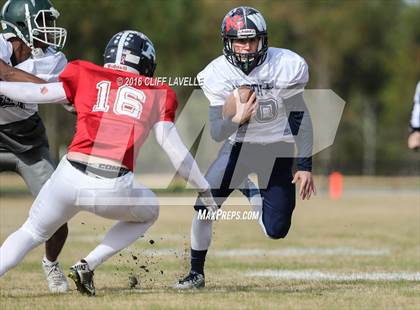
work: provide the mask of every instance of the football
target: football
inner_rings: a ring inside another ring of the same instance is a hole
[[[234,94],[234,92],[232,92],[227,98],[223,107],[223,118],[232,118],[236,113],[236,102]],[[254,91],[248,86],[243,85],[238,88],[239,99],[242,104],[246,103],[249,99],[253,93]]]

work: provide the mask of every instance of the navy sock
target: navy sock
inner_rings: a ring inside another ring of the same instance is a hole
[[[191,249],[191,271],[193,271],[201,274],[204,275],[204,267],[205,259],[207,252],[207,250],[198,251],[196,250]]]

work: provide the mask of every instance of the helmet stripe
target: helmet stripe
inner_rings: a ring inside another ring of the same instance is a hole
[[[255,25],[259,31],[264,32],[266,31],[266,26],[265,21],[261,14],[260,13],[256,13],[256,14],[249,15],[248,17]]]
[[[243,12],[244,22],[245,25],[247,25],[247,14],[244,7],[241,7]]]
[[[131,32],[127,31],[126,32],[125,31],[119,41],[117,51],[116,57],[116,61],[118,61],[118,63],[121,63],[122,52],[124,47],[124,44],[127,38],[130,33]]]
[[[4,5],[1,13],[1,17],[4,17],[5,13],[7,9],[10,4],[10,1],[12,0],[8,0]]]

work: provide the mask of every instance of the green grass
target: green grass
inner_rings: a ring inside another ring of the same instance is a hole
[[[377,195],[349,195],[338,201],[333,201],[322,195],[307,202],[299,201],[294,214],[292,229],[285,240],[269,240],[262,233],[257,223],[246,221],[219,221],[215,223],[213,239],[206,266],[206,290],[179,292],[170,288],[188,269],[189,260],[186,254],[189,250],[189,231],[193,212],[190,206],[180,207],[162,206],[159,219],[144,238],[99,267],[94,275],[98,296],[91,298],[79,295],[72,283],[70,294],[57,296],[49,294],[40,266],[40,260],[43,254],[42,246],[30,253],[19,266],[7,273],[0,281],[0,309],[279,309],[420,309],[420,282],[400,281],[345,281],[285,280],[245,276],[246,272],[265,269],[288,270],[305,270],[309,269],[344,274],[355,272],[420,272],[420,209],[418,192]],[[69,223],[70,233],[60,260],[65,269],[93,249],[113,222],[85,213],[80,213]],[[314,248],[321,249],[342,247],[360,249],[387,249],[389,254],[374,256],[318,255],[227,257],[215,256],[217,251],[235,249],[261,249],[269,251],[291,248],[303,249]],[[0,198],[0,242],[24,222],[31,202],[31,196],[15,197]],[[128,289],[128,276],[132,273],[139,277],[140,285],[135,289]],[[143,254],[164,249],[173,249],[177,251],[165,256]],[[141,265],[146,265],[149,272],[142,269]],[[133,261],[132,254],[139,258]],[[153,245],[149,243],[151,239],[155,241]]]

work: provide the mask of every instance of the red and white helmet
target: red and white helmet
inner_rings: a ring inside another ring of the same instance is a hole
[[[242,6],[233,9],[227,13],[223,19],[221,33],[224,44],[224,54],[228,61],[235,66],[239,67],[245,74],[249,74],[253,69],[263,63],[267,56],[268,44],[266,23],[261,13],[256,9],[249,7]],[[232,47],[232,39],[238,39],[255,38],[255,37],[259,38],[257,52],[244,54],[235,53]]]

